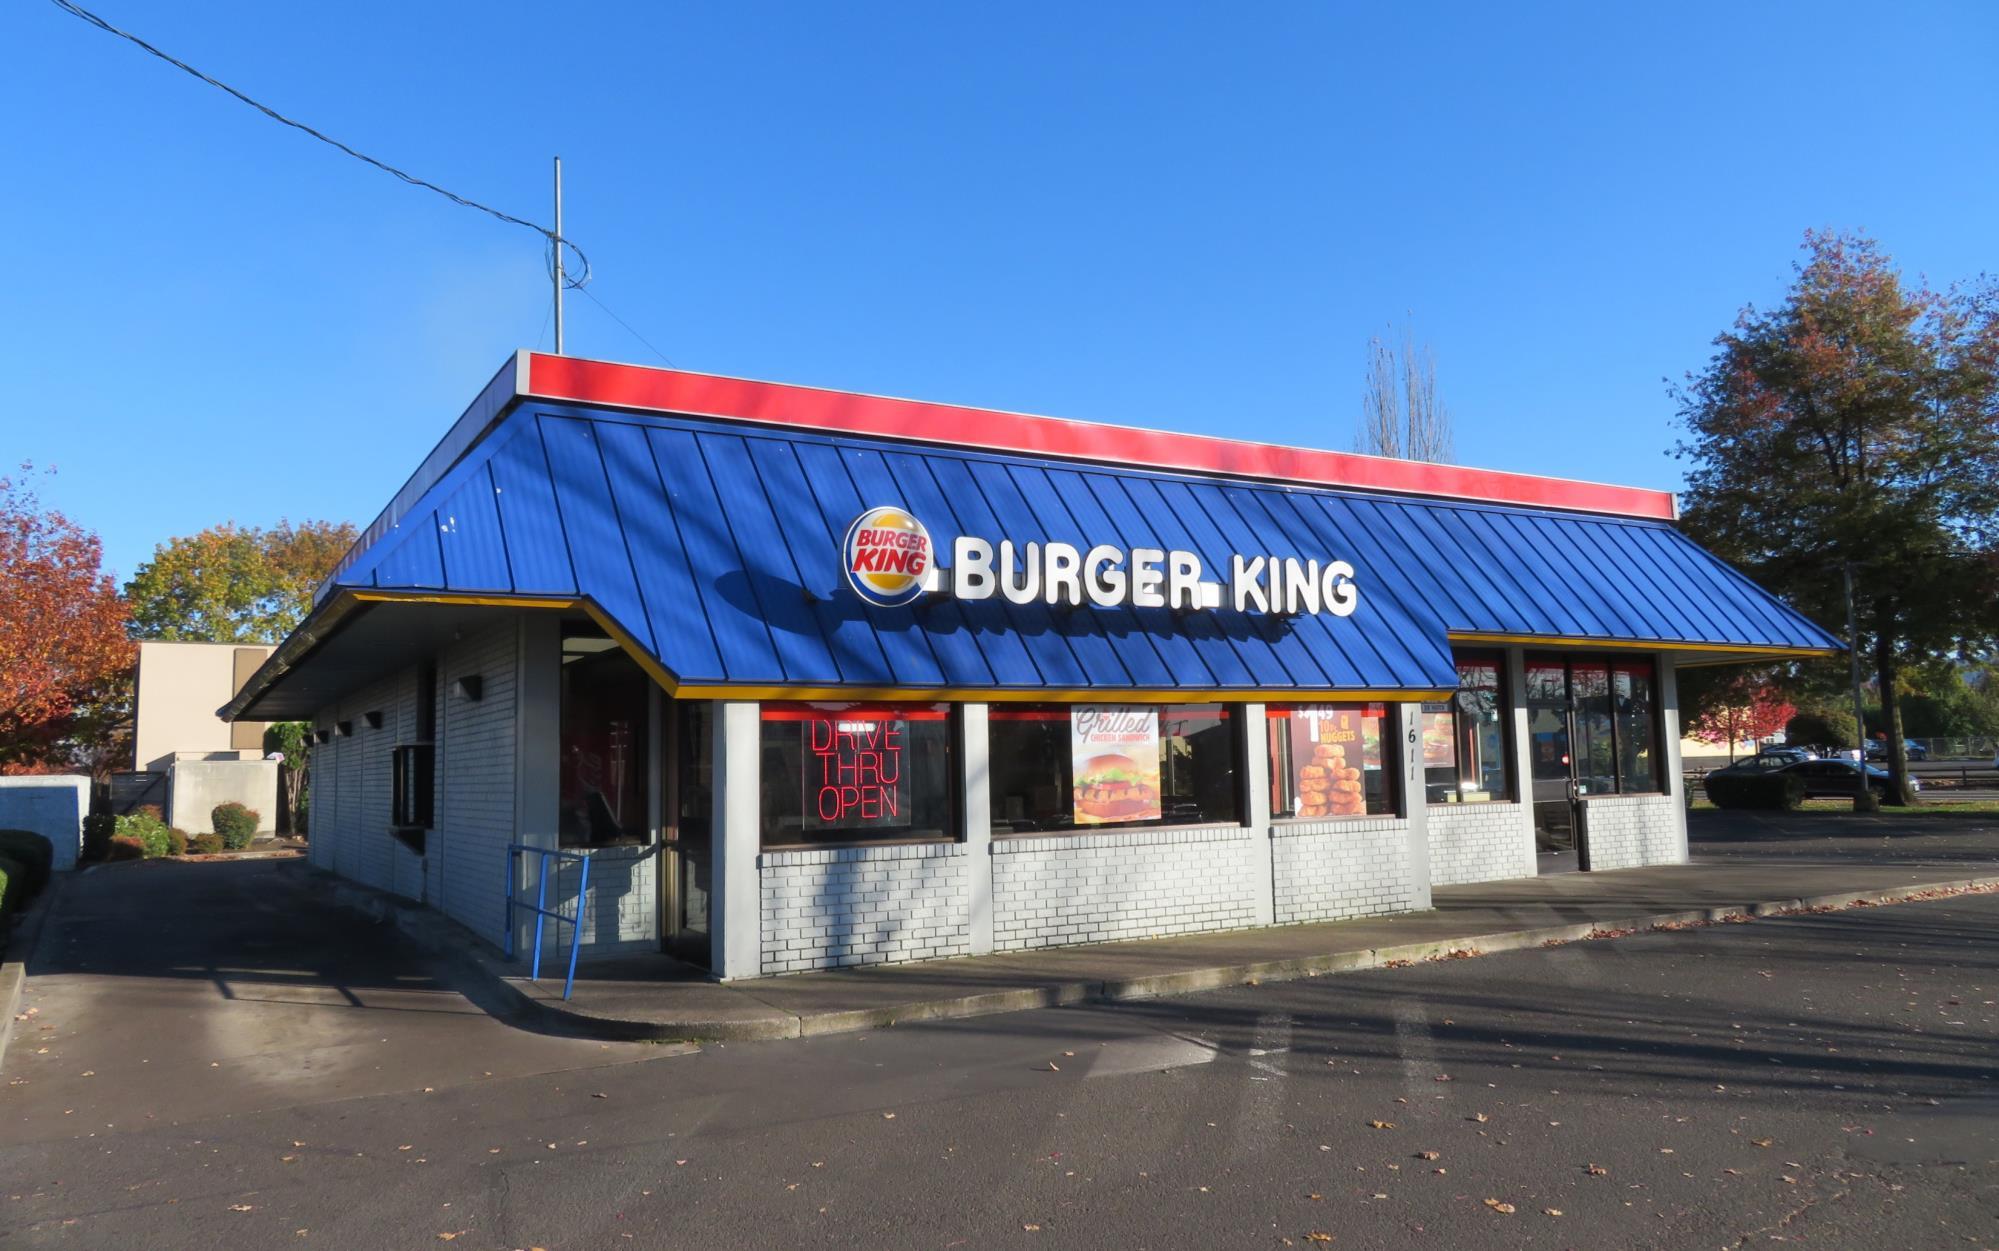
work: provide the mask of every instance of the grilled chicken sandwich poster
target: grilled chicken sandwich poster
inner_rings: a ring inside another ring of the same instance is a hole
[[[1074,822],[1079,825],[1104,824],[1158,820],[1162,814],[1159,786],[1159,724],[1157,710],[1142,706],[1088,705],[1074,707],[1071,719]]]

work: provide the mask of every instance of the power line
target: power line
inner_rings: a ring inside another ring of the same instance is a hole
[[[303,123],[288,117],[221,81],[174,57],[137,36],[119,28],[69,0],[50,0],[60,9],[105,32],[129,41],[151,55],[224,92],[281,124],[298,130],[408,184],[431,191],[458,205],[484,212],[501,221],[530,229],[542,235],[552,247],[568,247],[580,263],[577,275],[566,279],[566,286],[581,291],[591,278],[588,258],[573,242],[542,226],[464,197],[359,151]]]
[[[654,346],[606,305],[592,292],[586,289],[578,288],[584,296],[591,299],[596,305],[649,350],[671,368],[679,368],[666,355]]]

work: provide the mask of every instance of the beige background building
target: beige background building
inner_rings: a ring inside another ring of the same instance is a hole
[[[154,776],[130,792],[162,804],[168,823],[193,833],[209,830],[215,805],[234,799],[259,812],[261,829],[276,829],[279,805],[277,763],[264,759],[263,737],[268,722],[224,722],[215,711],[234,697],[272,650],[269,645],[171,641],[141,641],[136,689],[134,770]]]

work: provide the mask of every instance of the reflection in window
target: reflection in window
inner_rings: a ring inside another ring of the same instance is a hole
[[[995,705],[988,711],[991,821],[995,833],[1050,831],[1090,828],[1239,822],[1237,724],[1226,705]]]
[[[1394,814],[1395,805],[1385,704],[1272,705],[1267,710],[1273,817],[1311,819]]]
[[[1511,738],[1501,686],[1502,661],[1497,656],[1467,656],[1458,658],[1459,689],[1451,701],[1424,704],[1421,736],[1428,801],[1434,803],[1509,799],[1507,745]]]
[[[1533,777],[1538,781],[1564,782],[1568,779],[1569,725],[1568,695],[1573,690],[1576,778],[1584,794],[1642,793],[1662,790],[1658,759],[1658,713],[1654,664],[1648,658],[1529,657],[1526,666],[1526,696],[1532,739]]]
[[[650,677],[608,637],[588,623],[564,623],[561,654],[560,719],[559,840],[562,846],[595,846],[628,841],[646,841],[649,835],[648,792],[648,736]]]
[[[1529,658],[1525,670],[1525,699],[1528,712],[1533,777],[1537,781],[1566,781],[1568,776],[1567,671],[1563,662]]]
[[[761,712],[762,844],[767,847],[878,842],[942,841],[956,838],[953,728],[950,704],[826,703],[764,703]]]
[[[1617,660],[1613,665],[1612,693],[1616,708],[1619,773],[1624,791],[1656,791],[1660,789],[1657,756],[1657,715],[1653,664],[1648,659]]]

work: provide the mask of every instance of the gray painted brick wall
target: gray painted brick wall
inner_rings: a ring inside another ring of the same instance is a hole
[[[1252,839],[1264,837],[1262,831],[1236,827],[1223,829],[1139,831],[1097,835],[995,839],[992,845],[994,945],[1001,951],[1246,927],[1256,923],[1255,892],[1269,888],[1257,879]]]
[[[1272,827],[1273,870],[1276,923],[1287,924],[1410,911],[1416,906],[1416,887],[1410,863],[1408,821],[1386,818],[1329,822],[1284,822]]]
[[[1485,802],[1464,804],[1432,804],[1427,810],[1427,829],[1432,885],[1439,886],[1503,880],[1535,875],[1533,840],[1528,807],[1518,803]]]
[[[763,852],[758,858],[760,901],[760,971],[766,975],[807,970],[962,955],[969,953],[968,868],[971,858],[963,844],[923,845]]]

